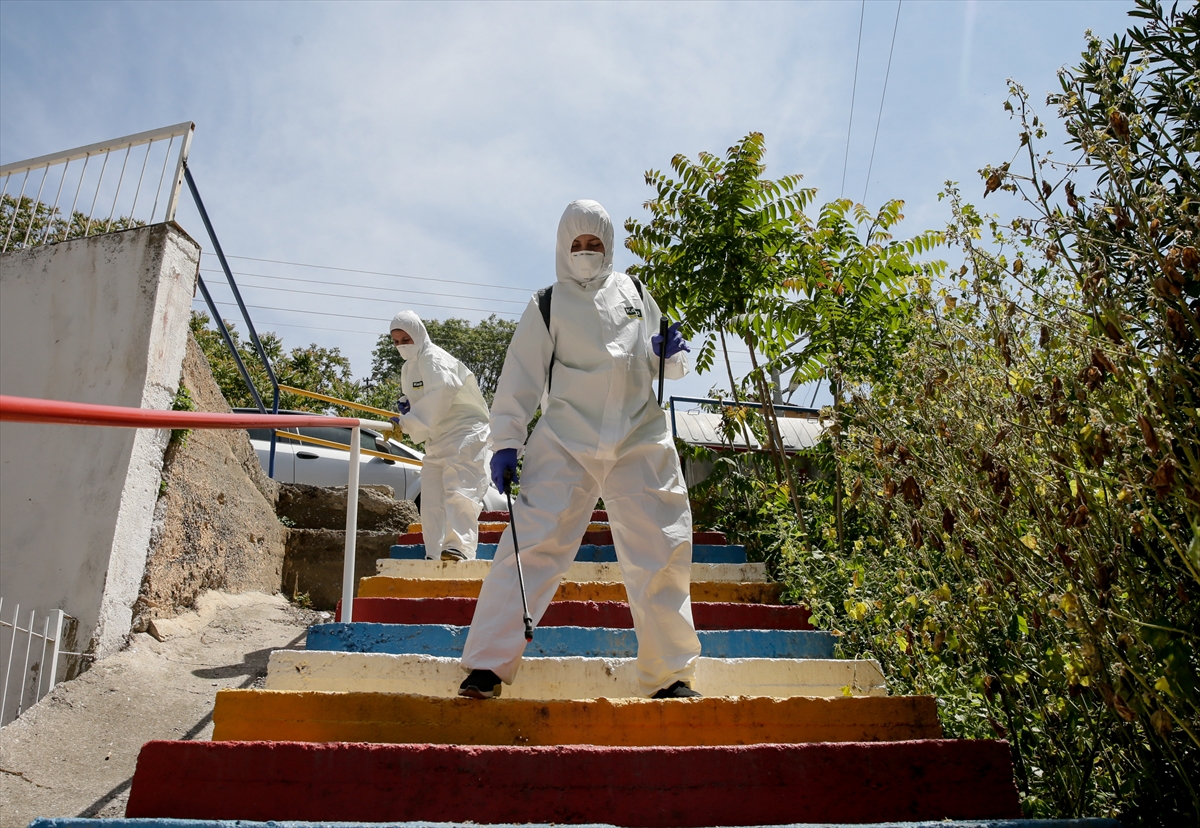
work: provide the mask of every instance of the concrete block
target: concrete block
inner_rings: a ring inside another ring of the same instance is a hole
[[[987,740],[922,741],[697,747],[598,747],[594,746],[516,747],[273,742],[150,742],[142,748],[133,781],[126,816],[266,820],[424,820],[460,823],[597,822],[646,827],[784,824],[798,822],[866,822],[900,818],[914,819],[1019,817],[1021,812],[1007,743]]]
[[[736,545],[699,545],[693,544],[693,563],[704,563],[745,564],[747,560],[745,547]],[[582,545],[574,560],[581,562],[617,562],[615,546]],[[423,560],[427,557],[425,544],[391,545],[390,558],[401,560]],[[477,545],[476,560],[493,560],[499,545],[494,543],[484,544]]]
[[[617,699],[539,701],[499,698],[482,707],[477,700],[388,693],[341,693],[232,689],[218,691],[214,712],[214,740],[405,743],[524,746],[582,744],[613,746],[699,746],[779,743],[895,741],[943,737],[933,697],[749,698],[707,698],[680,700]]]
[[[402,655],[286,650],[277,650],[270,655],[265,688],[275,690],[409,693],[453,698],[465,674],[457,658],[408,654]],[[845,691],[857,696],[885,696],[888,690],[878,661],[795,659],[715,659],[702,657],[697,660],[694,687],[705,696],[842,697]],[[633,659],[563,658],[525,658],[512,685],[503,687],[504,698],[543,699],[640,698]]]
[[[457,597],[478,598],[482,581],[475,579],[434,579],[376,576],[361,578],[357,595],[361,597],[387,597],[420,598]],[[782,585],[777,583],[693,582],[691,584],[691,597],[694,602],[778,604],[782,593]],[[554,597],[553,601],[627,601],[624,584],[619,582],[573,582],[563,581]]]
[[[354,606],[354,622],[367,622],[405,624],[445,624],[466,626],[471,623],[477,601],[471,598],[356,598]],[[692,603],[693,620],[698,630],[741,629],[779,629],[802,630],[812,629],[808,607],[758,604]],[[539,622],[539,627],[564,626],[632,628],[632,618],[628,605],[620,602],[569,601],[552,603]],[[341,602],[337,606],[335,620],[340,621]]]
[[[436,560],[402,560],[384,558],[377,561],[377,574],[384,577],[467,580],[485,578],[493,562],[485,560],[472,560],[455,562]],[[722,564],[693,563],[691,569],[691,579],[695,582],[767,582],[765,563]],[[570,582],[622,582],[623,578],[618,563],[577,562],[570,566],[563,580]]]
[[[469,626],[355,623],[315,624],[308,629],[306,650],[370,653],[413,654],[461,657]],[[794,658],[829,659],[834,657],[835,636],[828,632],[788,630],[702,630],[698,632],[704,656],[710,658]],[[638,642],[633,629],[567,626],[537,627],[532,641],[525,646],[526,658],[577,656],[607,658],[632,658],[637,656]]]

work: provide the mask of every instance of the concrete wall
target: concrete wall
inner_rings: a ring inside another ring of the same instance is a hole
[[[179,382],[200,255],[200,247],[176,225],[157,225],[0,255],[0,394],[169,410]],[[79,619],[79,646],[90,647],[101,657],[121,647],[130,630],[131,609],[142,581],[168,431],[3,423],[0,427],[0,591],[7,608],[20,601],[22,611],[60,608]]]

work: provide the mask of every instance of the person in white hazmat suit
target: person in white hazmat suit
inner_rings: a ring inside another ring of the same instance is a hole
[[[427,559],[454,561],[475,559],[478,541],[478,521],[488,484],[487,465],[489,430],[489,410],[473,373],[454,357],[430,341],[425,327],[416,313],[408,310],[399,312],[390,323],[392,340],[404,361],[401,370],[402,396],[398,403],[399,415],[395,420],[414,441],[426,443],[421,476],[420,514]]]
[[[598,202],[571,202],[561,219],[557,233],[556,284],[533,297],[523,314],[507,352],[492,410],[492,481],[504,492],[506,470],[515,482],[517,458],[524,449],[519,497],[512,507],[529,610],[534,620],[541,618],[576,555],[598,497],[603,496],[638,638],[637,676],[642,693],[657,698],[698,696],[690,686],[701,649],[691,612],[692,523],[687,491],[666,416],[654,397],[662,346],[666,346],[665,376],[676,380],[687,373],[686,346],[675,324],[664,343],[657,334],[661,310],[637,281],[613,269],[614,230],[608,214]],[[525,643],[520,590],[511,527],[503,532],[494,562],[482,586],[460,664],[469,674],[458,694],[474,698],[491,698],[516,677]],[[526,443],[527,427],[540,403],[543,413]]]

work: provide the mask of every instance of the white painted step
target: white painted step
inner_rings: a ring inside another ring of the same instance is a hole
[[[409,579],[444,579],[483,580],[491,565],[491,560],[477,560],[454,562],[435,560],[408,560],[387,558],[377,560],[377,575]],[[768,582],[765,563],[721,564],[693,563],[691,570],[691,582]],[[570,582],[623,582],[618,563],[575,562],[570,566],[563,580]]]
[[[453,697],[465,675],[457,659],[410,654],[397,655],[317,651],[277,650],[271,654],[265,685],[267,690],[388,692]],[[778,659],[702,659],[698,661],[694,688],[706,696],[835,697],[843,695],[845,687],[855,696],[887,696],[886,683],[878,662],[872,660]],[[564,658],[526,658],[513,685],[503,687],[504,698],[544,699],[639,698],[634,659]]]

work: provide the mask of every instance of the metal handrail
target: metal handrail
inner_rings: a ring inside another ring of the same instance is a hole
[[[96,205],[103,185],[110,155],[121,150],[125,150],[109,216],[104,221],[106,232],[111,228],[133,147],[146,145],[128,218],[139,224],[153,223],[162,192],[162,187],[175,143],[179,138],[179,150],[175,160],[175,174],[168,192],[163,222],[174,221],[185,166],[195,125],[189,121],[178,124],[138,133],[0,166],[0,177],[4,182],[0,195],[7,196],[9,184],[13,177],[23,174],[20,190],[15,197],[12,220],[0,246],[0,250],[7,251],[11,242],[23,248],[44,244],[49,241],[72,162],[83,158],[84,162],[65,223],[68,237],[90,161],[102,155],[103,161],[88,212],[80,215],[85,218],[84,237],[91,234]],[[136,211],[153,143],[169,140],[149,219],[144,222],[136,218]],[[30,217],[24,233],[14,237],[17,215],[26,199],[25,192],[31,176],[39,170],[43,171],[36,195],[29,199]],[[53,168],[60,165],[62,169],[52,205],[42,201],[41,197]],[[40,238],[31,234],[39,209],[47,207],[46,227]]]
[[[374,421],[353,418],[334,418],[316,415],[245,414],[151,410],[0,395],[0,421],[58,424],[144,428],[193,429],[205,428],[231,430],[259,427],[274,428],[278,426],[338,426],[351,428],[351,436],[348,478],[346,530],[342,601],[344,622],[352,621],[359,481],[360,435],[362,426],[373,427]]]

